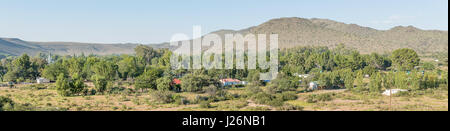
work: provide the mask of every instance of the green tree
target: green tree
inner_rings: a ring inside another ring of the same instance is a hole
[[[391,56],[392,62],[395,67],[399,70],[403,71],[408,70],[413,70],[415,66],[418,66],[420,62],[420,59],[417,53],[413,50],[404,48],[405,49],[399,49],[394,51]]]
[[[278,74],[277,78],[271,81],[271,83],[269,85],[270,88],[275,89],[276,92],[288,91],[292,91],[296,89],[297,89],[298,85],[297,84],[298,82],[294,79],[291,77],[287,76],[284,74]]]
[[[33,72],[33,68],[31,68],[31,65],[30,58],[27,54],[23,54],[23,55],[17,58],[12,61],[12,67],[11,65],[8,69],[8,73],[5,74],[5,80],[10,81],[17,82],[21,82],[27,79],[31,79],[33,75],[30,73]]]
[[[79,57],[80,58],[74,57],[71,58],[67,60],[64,60],[63,65],[67,68],[69,75],[70,76],[74,76],[75,74],[80,75],[78,76],[84,78],[87,76],[83,75],[83,71],[82,73],[84,66],[85,62],[83,58]]]
[[[391,66],[392,62],[387,57],[380,55],[376,53],[372,53],[369,57],[368,61],[368,65],[379,70],[385,70],[387,68]]]
[[[29,71],[30,75],[30,76],[32,79],[36,79],[37,77],[41,76],[44,69],[47,64],[48,64],[46,60],[42,58],[36,57],[30,59],[31,63]]]
[[[365,86],[364,79],[362,71],[358,71],[356,74],[355,84],[358,90],[361,91],[365,90]]]
[[[82,75],[83,73],[87,79],[92,80],[94,73],[95,75],[94,69],[94,65],[98,62],[100,62],[100,58],[94,56],[90,56],[86,58],[86,61],[83,67],[83,71]]]
[[[181,87],[183,90],[184,91],[191,92],[195,92],[202,91],[203,87],[211,85],[218,85],[219,83],[217,80],[210,77],[209,76],[198,73],[196,74],[192,73],[186,75],[181,78]]]
[[[84,79],[79,75],[75,73],[72,77],[71,86],[71,93],[74,94],[78,95],[85,89],[86,85],[84,83]]]
[[[138,76],[140,71],[139,70],[139,66],[135,58],[136,57],[125,55],[124,55],[122,60],[118,62],[118,70],[121,75],[122,78],[124,79],[137,77]]]
[[[14,109],[15,102],[9,98],[8,97],[0,96],[0,111],[10,111]]]
[[[165,76],[167,77],[162,77],[156,80],[157,85],[157,89],[161,91],[168,91],[173,89],[172,86],[172,81],[171,77],[169,77]]]
[[[142,59],[147,64],[151,64],[151,60],[156,56],[157,56],[156,51],[151,47],[143,45],[139,45],[135,48],[136,56]]]
[[[96,92],[104,93],[107,90],[108,82],[106,78],[102,76],[98,75],[93,75],[92,78]]]
[[[56,85],[56,89],[59,95],[60,94],[62,96],[70,96],[72,95],[70,82],[69,81],[64,75],[65,74],[60,74],[57,78]]]
[[[67,67],[63,66],[62,61],[58,61],[54,63],[46,66],[42,72],[42,76],[50,80],[54,80],[53,81],[57,79],[57,78],[60,74],[64,74],[65,77],[68,77],[69,73],[68,72]]]
[[[374,75],[372,75],[370,81],[369,85],[371,93],[372,92],[381,92],[382,90],[382,77],[383,77],[381,73],[377,72],[379,73],[374,73]]]
[[[143,91],[147,89],[157,89],[157,85],[156,80],[161,76],[162,72],[161,70],[153,68],[146,70],[142,75],[136,78],[135,83],[135,89]]]
[[[115,79],[117,74],[117,66],[113,63],[105,60],[101,60],[101,61],[94,64],[93,69],[94,73],[97,75],[101,76],[105,79],[109,81],[111,81]]]

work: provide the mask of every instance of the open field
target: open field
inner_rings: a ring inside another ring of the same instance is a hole
[[[167,104],[157,103],[149,93],[131,93],[126,91],[115,94],[99,95],[64,97],[58,95],[54,88],[54,84],[47,84],[45,85],[18,85],[17,88],[0,87],[0,96],[6,96],[12,99],[15,103],[23,106],[24,110],[32,110],[45,111],[49,110],[90,111],[193,111],[191,110],[200,111],[268,111],[287,110],[282,108],[256,103],[251,98],[245,98],[246,90],[242,88],[225,89],[227,93],[242,97],[212,102],[206,107],[200,103],[186,104],[173,103]],[[392,106],[390,107],[390,100],[388,96],[383,96],[379,94],[363,94],[353,93],[344,89],[339,90],[322,90],[311,92],[296,91],[298,98],[294,100],[285,101],[284,104],[300,107],[296,110],[311,111],[387,111],[391,110],[396,111],[448,111],[448,89],[431,89],[400,94],[392,97]],[[174,93],[190,101],[195,101],[196,97],[201,96],[205,96],[208,94],[182,92],[184,93]],[[326,96],[325,99],[316,99],[311,97],[312,95],[319,96]],[[40,90],[35,88],[40,86]]]

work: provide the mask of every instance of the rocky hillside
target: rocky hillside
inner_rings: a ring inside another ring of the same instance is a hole
[[[378,30],[367,27],[363,27],[355,24],[347,24],[325,19],[314,19],[292,18],[283,18],[279,19],[274,19],[255,27],[252,27],[248,29],[237,31],[235,32],[246,34],[246,33],[263,34],[279,34],[279,48],[289,48],[299,46],[327,46],[332,48],[341,43],[342,43],[349,47],[357,49],[363,53],[367,53],[376,52],[381,53],[388,52],[400,48],[411,48],[422,54],[440,52],[448,52],[448,31],[428,30],[422,30],[411,26],[405,27],[400,26],[387,30]]]

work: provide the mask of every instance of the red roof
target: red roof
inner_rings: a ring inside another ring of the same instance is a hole
[[[177,85],[181,84],[181,80],[175,78],[174,80],[173,78],[173,83]]]

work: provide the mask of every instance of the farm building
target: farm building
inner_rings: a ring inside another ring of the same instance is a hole
[[[309,84],[309,88],[307,89],[312,90],[317,90],[318,89],[318,85],[317,82],[310,82]]]
[[[391,90],[386,90],[381,94],[388,96],[402,92],[406,92],[409,90],[401,89],[389,89]]]
[[[40,77],[41,78],[37,78],[36,80],[38,84],[49,83],[50,81],[50,80]]]
[[[221,82],[223,86],[240,85],[244,85],[248,83],[244,81],[241,81],[237,79],[227,78],[229,79],[221,79],[220,82]]]
[[[174,87],[176,91],[181,91],[181,80],[176,78],[174,80],[173,78],[172,84],[174,84]]]
[[[173,78],[173,83],[176,85],[180,85],[181,84],[181,80],[180,80],[176,78],[174,80]]]

